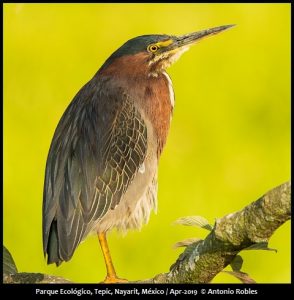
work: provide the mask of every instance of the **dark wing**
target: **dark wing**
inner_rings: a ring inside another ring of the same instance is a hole
[[[127,188],[145,159],[147,147],[147,130],[145,124],[130,98],[126,95],[122,89],[111,86],[109,81],[99,82],[94,78],[85,85],[75,97],[63,115],[56,129],[48,155],[46,167],[43,206],[43,240],[44,254],[48,253],[48,263],[59,263],[70,259],[79,243],[86,237],[94,223],[106,214],[110,209],[114,209],[121,199]]]

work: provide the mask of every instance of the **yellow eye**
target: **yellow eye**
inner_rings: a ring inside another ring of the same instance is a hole
[[[157,51],[159,48],[157,45],[153,44],[151,45],[149,45],[147,49],[148,51],[153,53]]]

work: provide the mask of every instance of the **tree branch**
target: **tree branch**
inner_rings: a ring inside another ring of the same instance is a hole
[[[291,215],[291,184],[288,182],[273,189],[256,201],[247,206],[242,210],[228,215],[216,221],[214,228],[205,240],[191,244],[186,249],[179,257],[177,261],[171,266],[169,273],[160,274],[145,282],[156,283],[208,283],[234,259],[238,252],[245,249],[254,244],[262,242],[267,242],[276,229],[289,219]]]
[[[253,245],[260,243],[267,245],[268,240],[279,226],[291,218],[291,185],[289,181],[273,189],[256,201],[247,206],[241,210],[216,220],[215,226],[209,234],[204,240],[195,242],[187,247],[177,260],[171,267],[169,272],[156,275],[153,279],[138,281],[138,283],[208,283],[229,264],[233,261],[239,252]],[[47,282],[56,283],[65,282],[70,283],[66,280],[58,277],[36,273],[4,273],[4,283],[42,283]]]

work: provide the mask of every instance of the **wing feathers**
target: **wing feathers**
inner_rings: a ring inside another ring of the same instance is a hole
[[[43,215],[43,238],[44,252],[48,254],[48,263],[54,262],[58,263],[63,260],[69,260],[78,244],[85,238],[95,223],[105,215],[109,209],[115,209],[145,158],[147,147],[147,130],[143,120],[136,109],[132,100],[119,89],[109,88],[108,94],[102,92],[101,86],[94,82],[95,77],[78,93],[65,112],[58,125],[52,141],[47,160],[44,192]],[[105,85],[103,90],[108,90]]]

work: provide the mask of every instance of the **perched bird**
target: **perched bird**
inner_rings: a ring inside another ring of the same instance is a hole
[[[43,249],[48,263],[59,263],[70,260],[80,242],[84,240],[91,231],[97,232],[106,264],[107,274],[104,282],[124,282],[117,276],[113,266],[106,238],[107,232],[114,228],[122,231],[139,228],[148,221],[150,213],[157,208],[157,176],[159,159],[167,138],[174,105],[174,94],[171,80],[165,70],[191,45],[208,36],[216,34],[234,25],[225,25],[180,36],[160,35],[144,35],[129,40],[110,56],[90,81],[83,86],[66,109],[56,129],[51,143],[46,166],[43,200]]]

